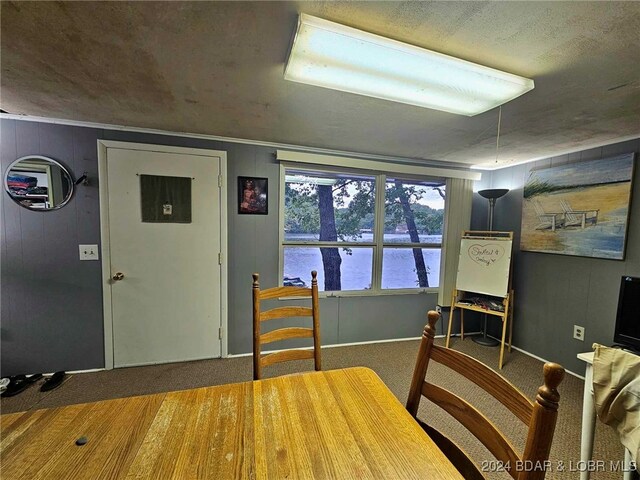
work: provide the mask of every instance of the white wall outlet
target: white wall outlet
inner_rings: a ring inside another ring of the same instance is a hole
[[[585,329],[584,327],[576,325],[574,325],[574,329],[573,338],[582,341],[584,341]]]
[[[79,244],[79,256],[80,260],[99,260],[98,245],[85,245]]]

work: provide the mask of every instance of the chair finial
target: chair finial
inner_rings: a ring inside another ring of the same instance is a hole
[[[259,275],[258,273],[254,273],[252,274],[253,280],[253,287],[255,288],[259,287]]]
[[[544,385],[539,388],[537,393],[536,400],[539,404],[549,410],[557,410],[560,397],[557,388],[562,381],[565,375],[565,370],[560,364],[549,362],[543,366]]]
[[[440,315],[437,311],[431,310],[427,313],[428,323],[424,328],[423,336],[434,338],[436,332],[436,328],[435,326],[440,317]]]

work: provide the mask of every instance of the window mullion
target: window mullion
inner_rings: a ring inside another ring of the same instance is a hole
[[[285,234],[284,230],[285,220],[285,201],[284,197],[286,176],[286,167],[281,163],[279,170],[279,183],[280,193],[278,201],[278,226],[279,230],[278,237],[279,244],[278,267],[278,286],[284,286],[284,264]]]
[[[373,254],[372,281],[372,290],[377,291],[381,291],[382,281],[382,270],[383,250],[384,236],[385,214],[385,200],[386,178],[384,174],[376,175],[375,195],[374,228],[375,226],[374,239],[375,246]]]

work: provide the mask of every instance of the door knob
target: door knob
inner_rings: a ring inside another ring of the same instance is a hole
[[[119,281],[123,279],[124,278],[124,274],[122,272],[118,272],[114,274],[112,278],[115,281]]]

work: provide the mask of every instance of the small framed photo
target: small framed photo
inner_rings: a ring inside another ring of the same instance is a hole
[[[268,178],[238,176],[238,214],[249,214],[268,215]]]

